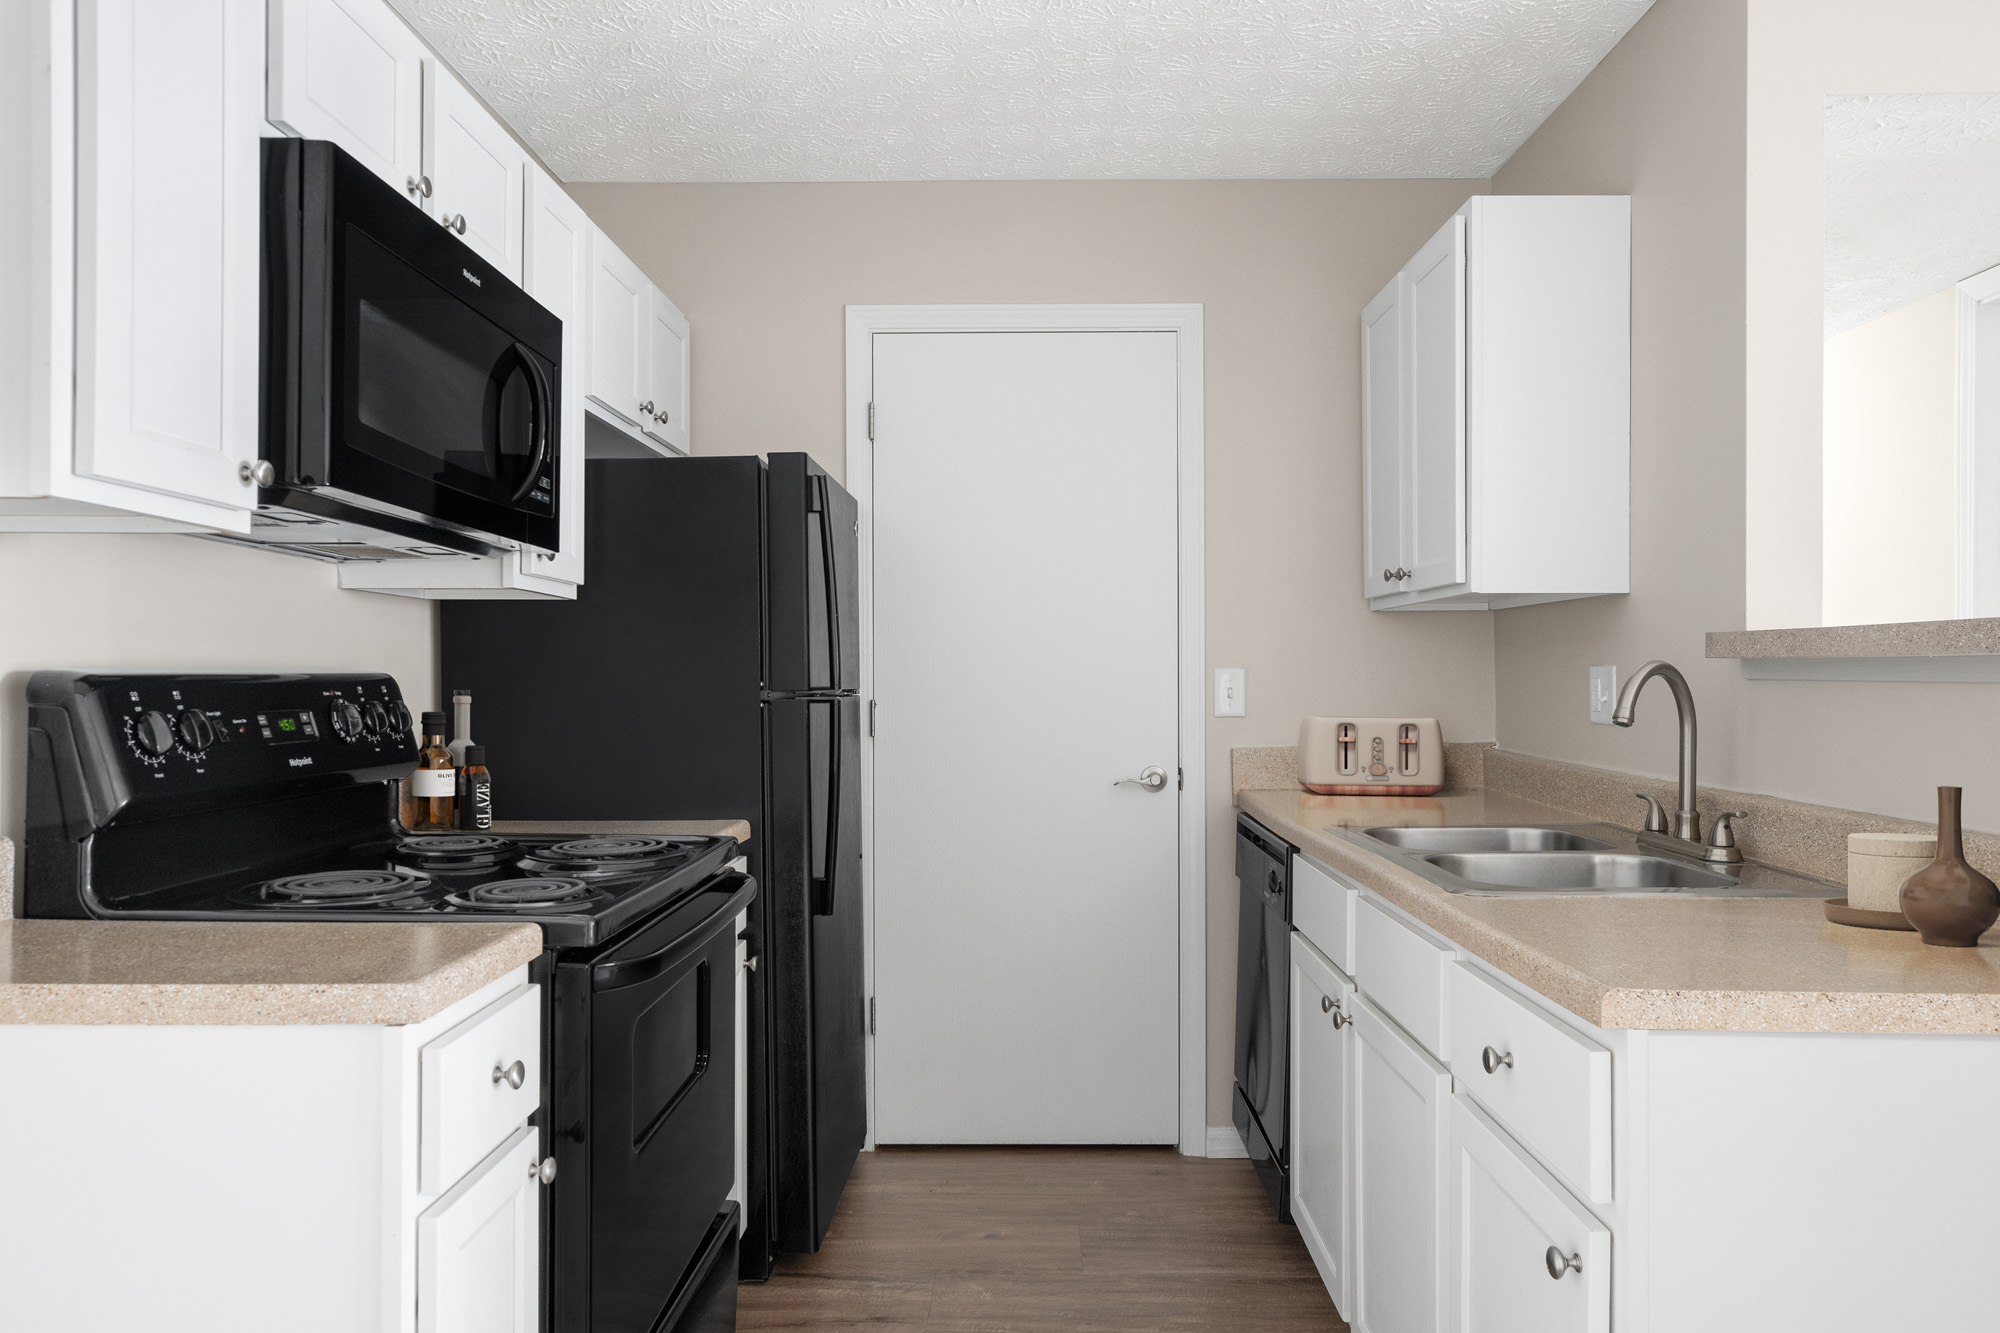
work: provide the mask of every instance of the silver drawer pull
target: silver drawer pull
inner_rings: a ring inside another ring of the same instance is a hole
[[[1514,1065],[1514,1058],[1511,1052],[1501,1053],[1491,1046],[1487,1046],[1482,1050],[1481,1063],[1485,1071],[1490,1074],[1494,1073],[1503,1066],[1511,1069]]]
[[[504,1067],[497,1063],[492,1073],[492,1083],[498,1084],[504,1081],[513,1089],[520,1089],[524,1084],[526,1071],[524,1061],[518,1060],[511,1065]]]
[[[545,1185],[552,1183],[557,1174],[557,1162],[552,1156],[544,1159],[538,1163],[531,1162],[529,1166],[529,1177]]]
[[[1335,1006],[1335,1002],[1331,996],[1323,996],[1321,1002],[1322,1013],[1331,1012]]]
[[[1337,1030],[1351,1024],[1353,1019],[1337,1008],[1332,1015],[1333,1025]]]
[[[1580,1253],[1565,1256],[1557,1246],[1552,1245],[1546,1250],[1545,1261],[1551,1279],[1559,1280],[1569,1271],[1581,1273]]]

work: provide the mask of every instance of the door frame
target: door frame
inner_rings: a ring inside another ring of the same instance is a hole
[[[845,482],[859,504],[860,693],[872,703],[874,695],[873,608],[873,459],[871,421],[874,334],[887,333],[1087,332],[1167,332],[1176,335],[1178,400],[1177,514],[1178,655],[1177,674],[1179,964],[1178,993],[1178,1149],[1188,1156],[1206,1156],[1206,959],[1204,632],[1204,441],[1202,305],[1194,304],[1012,305],[850,305],[845,307]],[[865,975],[871,1006],[875,988],[875,776],[872,737],[863,737],[862,767]],[[875,1147],[876,1051],[872,1020],[867,1038],[868,1149]]]

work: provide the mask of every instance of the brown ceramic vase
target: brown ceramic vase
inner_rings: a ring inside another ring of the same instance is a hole
[[[1960,823],[1961,787],[1939,787],[1938,851],[1935,860],[1907,880],[1899,892],[1902,913],[1927,945],[1973,947],[2000,916],[2000,889],[1964,859]]]

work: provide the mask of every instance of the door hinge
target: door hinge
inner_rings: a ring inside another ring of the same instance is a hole
[[[1177,791],[1184,791],[1185,787],[1184,772],[1184,768],[1177,768]]]
[[[871,400],[867,407],[867,438],[872,442],[875,438],[875,406]]]
[[[875,998],[871,996],[867,1002],[867,1021],[868,1033],[871,1037],[876,1034],[876,1003]]]
[[[867,736],[872,739],[876,734],[876,700],[870,699],[868,707]]]

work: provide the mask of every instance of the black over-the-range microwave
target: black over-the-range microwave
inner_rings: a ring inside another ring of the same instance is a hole
[[[561,321],[444,226],[331,142],[269,137],[263,144],[261,435],[254,539],[337,560],[496,553],[526,546],[552,552],[559,547]]]

